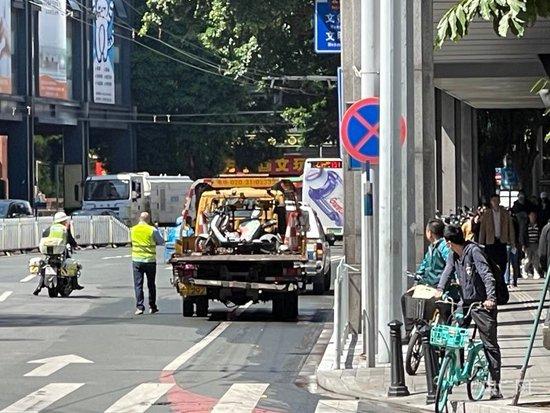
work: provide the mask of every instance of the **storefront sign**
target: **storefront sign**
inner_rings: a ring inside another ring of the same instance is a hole
[[[93,10],[95,14],[95,18],[93,28],[94,37],[93,42],[93,66],[94,98],[94,103],[115,104],[115,85],[114,62],[114,0],[93,0]]]
[[[259,173],[267,173],[271,175],[278,176],[298,176],[303,173],[305,158],[301,157],[293,156],[285,156],[287,157],[267,161],[259,165],[258,170]]]
[[[12,92],[12,73],[11,58],[12,52],[11,29],[11,0],[0,0],[0,93],[11,94]]]
[[[42,0],[43,5],[39,15],[39,96],[46,97],[61,99],[67,99],[67,51],[66,14],[66,0]]]

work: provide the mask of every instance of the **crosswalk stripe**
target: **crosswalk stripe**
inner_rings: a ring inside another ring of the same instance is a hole
[[[20,283],[24,283],[30,281],[36,277],[38,275],[36,274],[31,274],[27,276],[20,280]]]
[[[358,400],[337,400],[327,399],[325,400],[319,400],[316,408],[315,413],[331,413],[335,412],[344,413],[356,413],[358,409]]]
[[[269,384],[265,383],[235,383],[230,388],[222,397],[212,410],[211,413],[251,413],[253,411]]]
[[[39,412],[45,409],[55,402],[61,399],[84,385],[84,383],[51,383],[28,395],[2,410],[0,413],[31,412]]]
[[[155,402],[169,391],[174,385],[174,383],[142,383],[124,396],[107,409],[104,413],[140,413],[144,412],[152,406]]]
[[[13,292],[14,291],[6,291],[0,295],[0,302],[4,302]]]

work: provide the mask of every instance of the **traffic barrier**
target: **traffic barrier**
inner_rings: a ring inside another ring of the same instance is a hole
[[[72,218],[72,230],[78,244],[84,246],[113,245],[119,245],[128,244],[130,240],[129,228],[121,222],[115,218],[110,216],[76,216]],[[42,235],[43,231],[52,225],[52,217],[37,217],[30,218],[0,219],[0,252],[5,252],[36,249]]]
[[[405,382],[402,347],[401,332],[401,328],[403,324],[398,320],[393,320],[388,325],[390,329],[391,351],[391,384],[388,391],[388,397],[400,397],[407,396],[410,394]]]
[[[339,262],[336,271],[336,275],[334,281],[334,337],[336,355],[335,360],[336,369],[339,369],[341,365],[341,359],[349,330],[349,280],[348,267],[342,258]]]

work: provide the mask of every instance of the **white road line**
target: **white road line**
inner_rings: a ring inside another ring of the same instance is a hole
[[[20,280],[20,283],[24,283],[30,281],[36,277],[38,275],[36,274],[31,274],[27,276]]]
[[[63,355],[57,356],[36,360],[32,360],[27,363],[34,364],[40,364],[42,365],[29,372],[24,375],[26,377],[46,377],[67,366],[72,363],[81,364],[93,364],[93,362],[77,355],[70,354],[68,355]]]
[[[334,256],[336,257],[331,257],[330,261],[332,262],[341,260],[344,257],[342,256]]]
[[[213,341],[226,329],[230,326],[230,322],[225,321],[221,323],[215,328],[206,336],[200,341],[184,352],[171,362],[164,367],[163,371],[175,371],[177,370],[190,359],[201,351],[206,347]],[[241,312],[248,308],[252,303],[252,301],[240,307],[237,311]]]
[[[84,385],[84,383],[51,383],[30,394],[2,410],[1,413],[30,412],[39,412],[45,409],[55,402],[61,399]]]
[[[335,412],[344,413],[353,413],[357,412],[358,408],[358,400],[339,400],[328,399],[324,400],[319,400],[316,408],[315,413],[331,413]]]
[[[4,302],[11,294],[12,296],[13,291],[6,291],[0,295],[0,302]]]
[[[140,413],[144,412],[152,406],[156,401],[167,393],[175,384],[173,383],[142,383],[124,396],[107,409],[104,413]]]
[[[119,256],[114,256],[102,257],[102,260],[119,259],[132,257],[131,256],[131,255],[117,255]]]
[[[250,413],[254,411],[254,409],[269,385],[268,383],[237,383],[232,385],[228,391],[221,398],[211,411],[211,413]]]

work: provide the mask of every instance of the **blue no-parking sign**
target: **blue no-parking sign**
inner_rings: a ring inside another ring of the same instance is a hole
[[[340,135],[341,143],[351,157],[360,162],[368,162],[372,164],[378,164],[379,152],[379,128],[380,114],[379,97],[371,97],[355,102],[345,113],[341,123],[341,128]],[[400,139],[402,144],[406,137],[406,122],[402,116],[401,121]]]
[[[341,45],[340,4],[340,0],[316,0],[315,5],[315,53],[340,53],[341,49]]]

